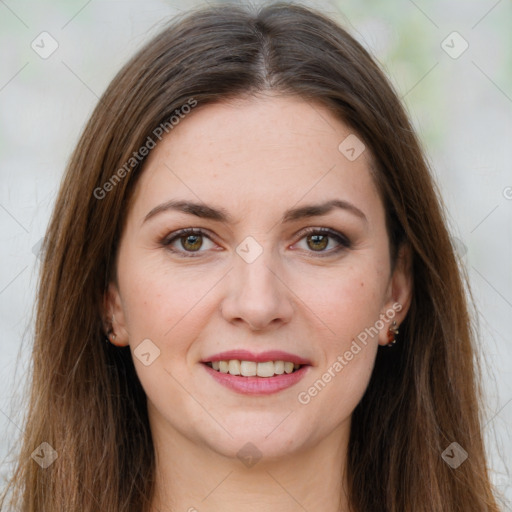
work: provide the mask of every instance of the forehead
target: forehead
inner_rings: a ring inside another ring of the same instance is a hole
[[[381,202],[370,172],[371,156],[366,149],[355,159],[349,159],[339,146],[346,140],[352,141],[355,134],[325,106],[296,97],[268,96],[198,106],[189,114],[151,151],[136,189],[134,209],[137,216],[145,215],[155,204],[177,198],[221,205],[227,210],[246,215],[250,212],[261,215],[273,211],[280,213],[293,205],[336,199],[349,199],[370,214],[383,214]]]

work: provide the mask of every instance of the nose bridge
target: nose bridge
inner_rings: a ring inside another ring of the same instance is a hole
[[[279,281],[274,272],[269,269],[277,266],[274,256],[274,252],[272,248],[268,236],[265,241],[259,242],[253,237],[248,237],[238,245],[236,250],[238,257],[235,264],[236,282],[236,286],[240,288],[240,292],[248,294],[263,294],[273,296],[277,291]]]
[[[236,249],[237,254],[234,264],[234,268],[231,274],[230,289],[223,306],[223,312],[227,320],[241,319],[247,323],[253,328],[263,329],[266,325],[278,319],[287,322],[292,314],[292,308],[289,295],[279,276],[280,265],[271,246],[270,240],[267,236],[266,242],[260,242],[252,237],[247,237]]]

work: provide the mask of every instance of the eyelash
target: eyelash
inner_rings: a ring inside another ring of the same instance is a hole
[[[308,228],[300,233],[301,237],[299,241],[308,236],[309,235],[320,235],[327,236],[335,240],[340,245],[337,248],[326,251],[309,251],[317,257],[324,257],[333,255],[350,248],[351,247],[351,243],[349,239],[340,233],[329,228]],[[195,251],[177,250],[170,247],[171,244],[176,240],[192,235],[198,235],[203,236],[213,241],[206,231],[200,228],[187,228],[175,232],[168,235],[161,241],[161,245],[165,247],[174,253],[184,257],[198,257],[202,251],[201,250]]]

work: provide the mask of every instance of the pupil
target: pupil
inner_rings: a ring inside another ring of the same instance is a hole
[[[324,235],[312,235],[308,238],[313,241],[314,244],[313,248],[320,249],[324,249],[327,245],[328,237]]]

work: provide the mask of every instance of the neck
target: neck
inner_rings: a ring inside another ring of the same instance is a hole
[[[349,426],[347,421],[318,444],[271,459],[264,456],[258,459],[258,450],[251,445],[247,445],[244,453],[248,456],[228,457],[182,435],[174,429],[151,425],[156,457],[156,484],[150,512],[175,512],[179,511],[196,512],[254,512],[264,510],[270,512],[300,512],[318,510],[329,512],[349,512],[346,494],[346,461]]]

